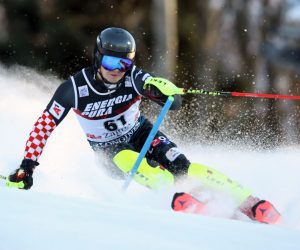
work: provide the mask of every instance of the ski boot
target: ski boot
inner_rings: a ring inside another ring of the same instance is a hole
[[[280,214],[270,202],[265,200],[261,200],[258,198],[251,196],[250,195],[247,199],[239,208],[240,211],[251,219],[262,223],[271,224],[279,224],[281,220],[281,216]]]

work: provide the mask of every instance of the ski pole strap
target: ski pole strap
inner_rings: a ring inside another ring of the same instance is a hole
[[[123,190],[127,189],[133,177],[136,173],[151,144],[159,128],[159,127],[170,108],[174,100],[174,96],[169,96],[161,111],[148,136],[143,146],[135,163],[132,168],[128,174],[128,175],[123,186]]]
[[[23,189],[24,187],[24,183],[22,182],[13,182],[9,181],[8,177],[1,175],[0,176],[0,180],[3,180],[4,181],[6,186],[10,188],[16,188]]]

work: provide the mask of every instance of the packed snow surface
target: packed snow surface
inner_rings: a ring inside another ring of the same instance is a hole
[[[42,249],[132,249],[257,249],[300,249],[300,190],[299,186],[300,172],[300,147],[286,147],[269,151],[249,151],[225,146],[216,146],[186,145],[182,142],[178,143],[183,152],[193,161],[211,166],[252,189],[255,195],[273,202],[283,217],[282,225],[271,226],[251,222],[245,218],[241,221],[226,218],[226,210],[230,208],[230,202],[220,202],[212,209],[216,211],[223,211],[204,216],[190,214],[176,213],[169,209],[173,191],[154,193],[134,183],[131,184],[126,192],[121,191],[123,181],[110,179],[102,173],[101,166],[97,161],[71,111],[67,117],[53,133],[48,142],[34,175],[34,185],[30,191],[10,189],[0,185],[0,250],[15,249],[29,250]],[[1,68],[0,73],[1,98],[0,103],[1,145],[0,174],[7,175],[20,164],[28,135],[35,121],[44,109],[51,97],[58,80],[50,76],[43,76],[33,71],[21,68],[8,70]]]

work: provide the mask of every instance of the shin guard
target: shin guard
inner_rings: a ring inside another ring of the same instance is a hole
[[[211,168],[204,165],[195,163],[191,163],[188,170],[188,176],[193,179],[198,181],[203,185],[208,187],[209,188],[217,190],[222,192],[226,192],[233,196],[237,201],[239,205],[240,204],[246,200],[251,194],[251,190],[248,189],[243,187],[223,174]]]
[[[168,170],[163,168],[157,164],[157,166],[152,166],[148,163],[146,158],[144,158],[141,163],[136,174],[134,175],[133,179],[140,184],[152,189],[156,189],[165,188],[170,186],[174,184],[174,178],[172,174]],[[117,167],[125,173],[129,173],[138,157],[138,153],[129,149],[125,149],[120,151],[114,156],[113,161]]]

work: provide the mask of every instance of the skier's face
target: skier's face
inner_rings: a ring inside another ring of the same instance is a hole
[[[118,69],[113,70],[111,71],[107,70],[103,67],[101,65],[100,71],[104,78],[108,80],[108,81],[112,83],[116,83],[120,80],[121,80],[125,73],[126,72],[123,72]]]

